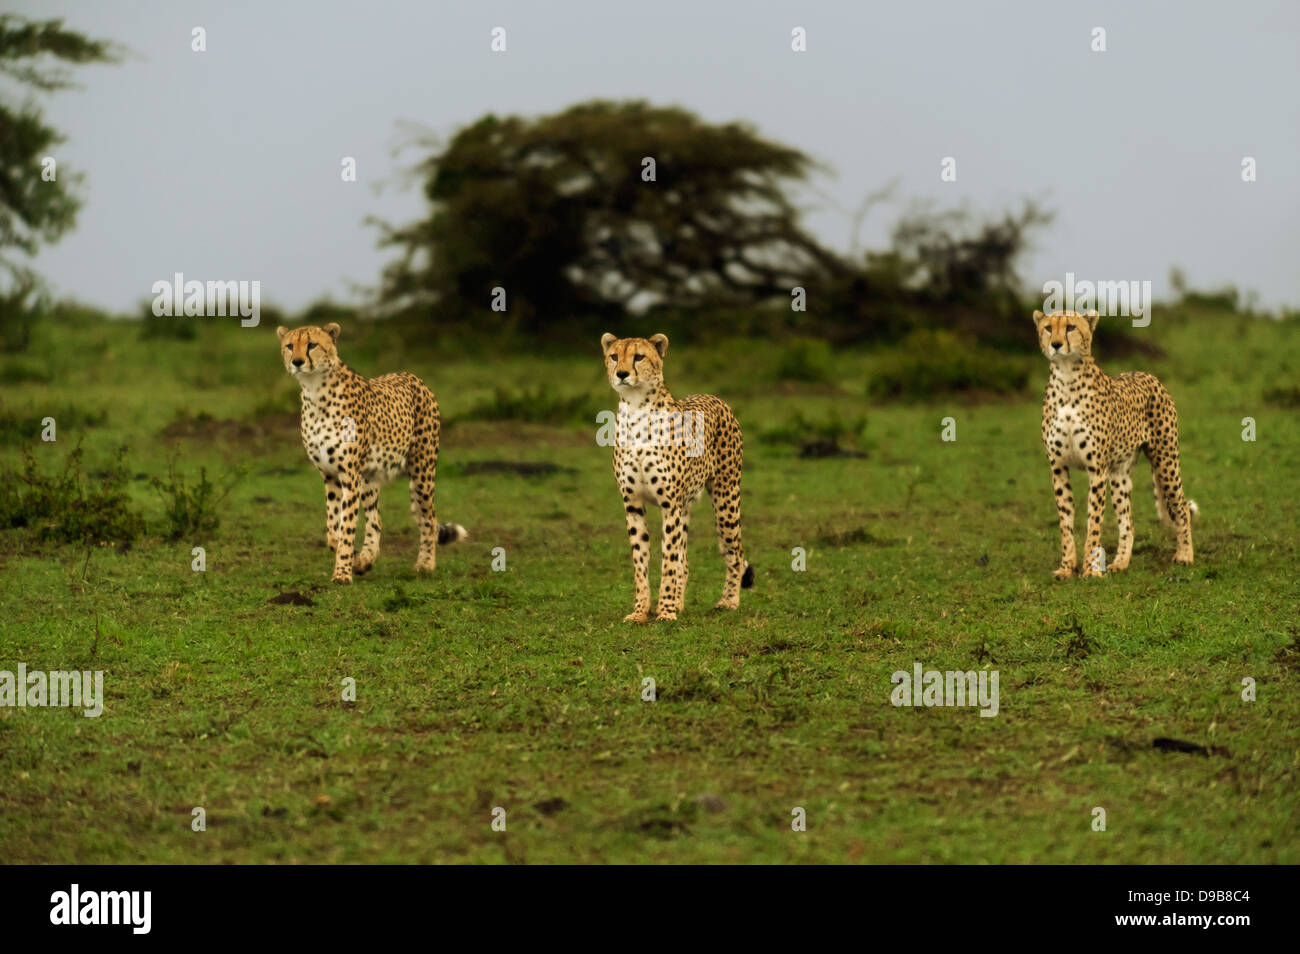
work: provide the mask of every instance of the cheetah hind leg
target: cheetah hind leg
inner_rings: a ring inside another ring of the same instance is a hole
[[[1182,486],[1181,469],[1176,447],[1171,451],[1166,447],[1156,451],[1147,451],[1151,464],[1157,513],[1161,522],[1175,531],[1177,545],[1173,563],[1183,565],[1192,565],[1194,558],[1191,528],[1192,519],[1200,513],[1196,502],[1185,497]]]
[[[436,551],[439,538],[434,496],[435,463],[431,460],[425,460],[423,456],[409,460],[411,511],[419,529],[419,550],[414,567],[417,572],[433,572],[436,567]]]
[[[714,511],[719,537],[719,548],[724,560],[726,571],[722,596],[715,605],[715,609],[733,610],[739,607],[740,589],[752,588],[754,577],[753,567],[745,560],[741,538],[740,494],[739,480],[727,488],[710,487],[709,492]]]

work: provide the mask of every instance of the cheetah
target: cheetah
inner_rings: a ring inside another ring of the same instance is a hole
[[[722,596],[714,608],[735,610],[739,605],[740,589],[753,586],[753,569],[744,557],[741,540],[740,491],[743,443],[740,427],[729,405],[713,395],[691,395],[675,401],[663,381],[663,359],[669,345],[666,335],[620,339],[608,333],[601,337],[608,381],[620,398],[612,466],[623,500],[634,569],[635,609],[623,619],[628,622],[648,623],[651,606],[648,567],[650,546],[646,515],[647,505],[657,505],[662,511],[661,571],[656,620],[674,620],[682,609],[688,575],[687,538],[692,509],[706,489],[712,502],[726,572]]]
[[[467,538],[468,532],[458,524],[436,522],[434,495],[440,424],[438,405],[432,392],[412,373],[394,373],[367,380],[341,362],[336,347],[342,329],[331,322],[322,327],[276,328],[285,367],[301,387],[301,439],[307,455],[323,477],[326,499],[326,544],[336,553],[332,581],[343,584],[371,569],[379,553],[381,526],[378,504],[380,488],[402,472],[409,474],[411,509],[421,532],[415,571],[434,571],[437,545]],[[366,518],[363,550],[354,557],[357,520],[363,510]]]
[[[1118,572],[1128,568],[1134,546],[1131,509],[1132,469],[1139,452],[1144,452],[1151,462],[1157,509],[1160,519],[1175,530],[1177,542],[1174,564],[1190,565],[1193,561],[1191,519],[1199,511],[1195,502],[1184,498],[1179,455],[1178,413],[1172,397],[1153,374],[1132,371],[1111,379],[1091,357],[1091,343],[1099,318],[1097,312],[1078,313],[1067,311],[1046,315],[1036,310],[1033,315],[1041,349],[1052,365],[1043,403],[1042,438],[1051,468],[1061,536],[1061,561],[1054,575],[1058,580],[1070,577],[1078,571],[1074,537],[1074,506],[1068,468],[1080,467],[1088,473],[1089,488],[1084,577],[1101,576],[1106,569],[1101,539],[1107,481],[1110,485],[1119,531],[1118,549],[1109,569]]]

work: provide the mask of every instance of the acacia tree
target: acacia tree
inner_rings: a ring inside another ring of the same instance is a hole
[[[762,139],[745,124],[709,125],[681,108],[595,101],[536,119],[486,117],[462,130],[415,168],[431,208],[428,217],[403,227],[382,226],[381,246],[399,247],[403,254],[384,271],[380,300],[391,311],[438,314],[440,321],[490,318],[490,290],[499,285],[507,291],[507,309],[500,324],[528,332],[543,332],[553,321],[608,317],[646,306],[746,303],[780,295],[788,301],[793,286],[844,270],[844,264],[802,230],[784,186],[807,177],[815,163],[800,151]]]
[[[0,328],[6,350],[17,350],[26,346],[40,282],[25,260],[36,254],[42,242],[54,243],[73,225],[80,202],[71,189],[80,179],[53,167],[53,179],[44,160],[65,138],[44,122],[42,114],[30,98],[15,104],[12,95],[0,95]],[[0,15],[0,75],[16,88],[48,94],[72,86],[69,71],[62,65],[112,61],[117,57],[113,45],[64,29],[61,20],[34,22],[10,14]]]

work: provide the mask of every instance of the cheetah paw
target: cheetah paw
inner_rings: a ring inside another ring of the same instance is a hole
[[[647,623],[650,619],[647,611],[634,611],[623,618],[623,622],[629,622],[641,624]]]
[[[332,583],[351,584],[353,581],[352,573],[344,574],[336,571],[332,578]]]
[[[1075,575],[1075,567],[1071,566],[1061,566],[1053,574],[1055,579],[1060,580],[1069,579]]]
[[[675,621],[677,618],[677,613],[669,611],[668,612],[660,611],[656,617],[656,621],[662,622],[663,621]]]

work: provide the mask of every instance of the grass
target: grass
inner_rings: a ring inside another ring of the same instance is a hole
[[[1038,443],[1040,367],[1026,390],[982,404],[965,395],[894,406],[867,398],[871,369],[897,363],[889,352],[818,355],[816,381],[775,387],[751,369],[781,366],[780,348],[745,340],[733,353],[676,340],[665,364],[674,392],[711,391],[729,400],[749,436],[743,501],[746,550],[758,577],[735,614],[710,613],[723,579],[707,503],[696,509],[687,605],[679,623],[630,627],[631,576],[619,499],[595,426],[471,413],[546,384],[558,420],[587,401],[611,401],[598,354],[461,361],[370,335],[342,354],[364,374],[409,368],[431,383],[446,418],[438,516],[470,527],[470,541],[441,549],[434,577],[413,575],[416,541],[402,480],[383,494],[384,549],[374,570],[349,588],[330,586],[320,482],[298,443],[272,329],[204,322],[194,340],[142,339],[134,325],[38,326],[22,385],[3,388],[4,406],[37,416],[82,405],[108,415],[58,427],[58,443],[5,440],[0,463],[20,467],[24,445],[49,469],[79,442],[92,475],[127,444],[128,493],[151,530],[130,549],[38,542],[26,528],[0,531],[0,669],[104,669],[106,701],[99,720],[66,710],[0,708],[0,856],[9,862],[810,862],[1299,863],[1300,617],[1295,580],[1300,429],[1294,412],[1261,396],[1296,376],[1297,325],[1165,313],[1148,328],[1167,358],[1108,362],[1111,373],[1140,366],[1161,374],[1180,406],[1185,483],[1202,508],[1194,568],[1172,567],[1172,541],[1156,523],[1145,464],[1137,472],[1137,547],[1130,572],[1098,581],[1053,582],[1057,543],[1049,474]],[[997,669],[1001,712],[890,706],[891,674],[919,662],[930,669]],[[211,534],[167,542],[164,503],[151,485],[175,456],[184,474],[208,473],[220,486],[243,464]],[[871,456],[802,458],[795,443],[758,440],[798,421],[858,420]],[[1242,418],[1256,418],[1258,441],[1242,442]],[[957,441],[940,441],[942,418],[956,419]],[[1196,743],[1204,752],[1155,745],[1162,738]],[[807,811],[807,832],[790,830],[795,807]],[[193,808],[205,808],[207,831],[191,831]],[[1241,701],[1245,677],[1257,680],[1257,701]],[[1093,808],[1106,809],[1107,831],[1092,831]],[[190,569],[198,544],[206,548],[206,572]],[[507,831],[490,827],[495,807],[506,809]]]

